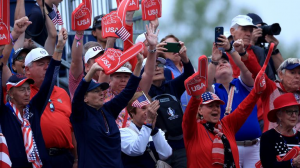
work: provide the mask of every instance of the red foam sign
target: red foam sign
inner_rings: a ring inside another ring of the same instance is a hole
[[[145,46],[144,43],[140,42],[139,42],[124,52],[123,54],[121,50],[120,50],[112,48],[107,49],[103,55],[95,60],[103,69],[104,73],[107,75],[109,75],[113,73],[117,70],[133,57],[137,55],[139,52],[143,50]]]
[[[161,17],[162,11],[162,5],[161,0],[142,0],[141,7],[142,5],[142,19],[145,20],[155,20],[157,15],[158,19],[159,18]]]
[[[197,59],[199,64],[198,67],[198,72],[194,73],[193,75],[186,79],[184,83],[186,88],[187,93],[192,96],[196,96],[200,95],[206,91],[207,83],[207,57],[204,55],[203,55]]]
[[[72,13],[72,30],[79,31],[80,31],[88,29],[91,25],[92,8],[91,7],[90,0],[86,0],[80,4]]]
[[[139,0],[130,0],[129,6],[128,7],[128,11],[132,11],[139,10]],[[119,5],[120,4],[122,0],[116,0],[117,4],[118,7]]]
[[[0,33],[0,45],[2,45],[9,44],[10,42],[10,22],[9,24],[10,18],[10,5],[9,7],[10,1],[8,0],[0,0]]]
[[[102,37],[105,38],[110,37],[114,37],[118,38],[119,37],[115,34],[116,30],[119,30],[122,26],[121,20],[119,18],[116,11],[113,11],[108,14],[107,14],[103,17],[101,22],[102,28]]]

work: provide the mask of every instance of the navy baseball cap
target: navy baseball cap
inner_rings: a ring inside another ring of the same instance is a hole
[[[285,60],[279,67],[280,71],[281,70],[285,69],[292,70],[300,66],[300,59],[296,58],[289,58]]]
[[[9,78],[7,84],[6,82],[7,90],[9,90],[13,87],[18,87],[22,86],[25,82],[28,82],[30,84],[34,84],[34,80],[26,77],[25,75],[19,74],[15,74],[13,75]]]
[[[103,14],[101,15],[97,15],[99,16],[94,17],[93,25],[93,29],[100,28],[103,26],[101,25],[102,17],[105,15]]]
[[[229,63],[229,59],[226,53],[224,52],[223,51],[221,58],[222,58],[228,61]]]
[[[258,14],[252,13],[248,13],[247,16],[249,16],[252,20],[253,24],[257,25],[258,24],[264,25],[267,23],[264,23],[260,16],[256,15]]]
[[[97,83],[93,81],[91,81],[91,83],[89,85],[87,92],[89,92],[98,87],[99,87],[103,90],[105,90],[109,88],[109,84],[105,82],[101,83]]]
[[[14,60],[19,56],[21,52],[25,52],[27,56],[27,54],[32,50],[25,48],[20,48],[16,50],[15,51],[13,56],[13,60]]]

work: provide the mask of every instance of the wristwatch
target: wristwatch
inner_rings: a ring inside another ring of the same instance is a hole
[[[277,49],[273,51],[272,54],[272,55],[276,55],[280,52],[279,49]]]
[[[238,54],[241,56],[242,56],[246,55],[247,51],[245,49],[245,52],[241,53]]]
[[[212,64],[216,66],[220,63],[217,61],[211,61]]]
[[[148,51],[150,53],[155,53],[156,51],[156,49],[150,50],[149,48]]]

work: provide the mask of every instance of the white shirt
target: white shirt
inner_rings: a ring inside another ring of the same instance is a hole
[[[147,146],[150,141],[153,141],[156,151],[158,154],[160,159],[163,160],[167,159],[172,153],[172,149],[167,142],[165,138],[164,133],[161,129],[153,136],[151,136],[152,129],[144,125],[142,127],[140,131],[132,121],[129,126],[129,127],[120,129],[121,139],[121,149],[124,154],[131,156],[138,156],[143,155],[146,150]]]

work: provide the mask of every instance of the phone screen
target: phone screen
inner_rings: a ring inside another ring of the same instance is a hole
[[[181,48],[181,47],[180,43],[168,43],[168,41],[166,46],[165,44],[164,48],[168,49],[168,50],[164,52],[170,52],[179,53],[179,52]]]
[[[219,40],[218,41],[218,37],[221,37],[219,36],[224,34],[224,28],[222,27],[215,27],[215,43],[219,42],[223,42]]]

